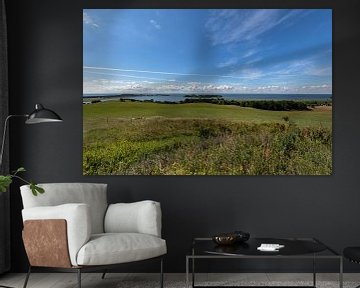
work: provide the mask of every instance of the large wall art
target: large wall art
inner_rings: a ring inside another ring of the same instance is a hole
[[[83,175],[332,175],[332,9],[326,9],[95,9],[84,9],[83,14]]]

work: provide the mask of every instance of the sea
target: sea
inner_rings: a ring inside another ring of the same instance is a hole
[[[215,94],[223,97],[221,99],[230,100],[292,100],[296,101],[305,100],[313,100],[332,101],[332,94]],[[111,100],[128,99],[132,99],[140,101],[147,101],[152,100],[155,102],[178,102],[183,101],[186,99],[200,99],[198,98],[188,98],[184,96],[190,94],[136,94],[132,95],[106,94],[84,94],[83,97],[85,99],[100,99],[103,101]]]

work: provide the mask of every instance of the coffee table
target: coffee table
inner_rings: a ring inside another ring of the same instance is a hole
[[[206,260],[229,259],[237,259],[241,260],[248,259],[256,259],[260,260],[273,259],[293,259],[298,260],[307,259],[312,260],[313,278],[313,285],[309,286],[292,286],[295,287],[311,287],[316,288],[316,261],[321,259],[336,260],[339,262],[339,287],[343,288],[343,260],[342,256],[325,244],[314,238],[250,238],[247,242],[226,246],[220,246],[214,243],[211,238],[194,238],[193,241],[191,251],[186,257],[186,288],[190,285],[189,281],[190,267],[192,278],[190,287],[206,287],[204,286],[195,285],[195,260],[208,259]],[[261,243],[268,243],[285,245],[277,252],[264,252],[257,250]],[[249,287],[247,286],[230,286],[232,287]],[[224,287],[230,287],[228,286],[221,286]]]

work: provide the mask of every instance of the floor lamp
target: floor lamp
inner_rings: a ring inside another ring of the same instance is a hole
[[[61,117],[55,112],[51,110],[46,108],[41,104],[36,104],[35,106],[35,110],[29,114],[10,115],[6,117],[4,125],[4,129],[3,133],[2,144],[0,154],[0,166],[1,168],[2,164],[5,142],[6,142],[7,129],[8,123],[11,118],[17,118],[21,117],[26,118],[25,124],[35,124],[53,122],[61,122],[63,121]]]
[[[7,116],[5,120],[3,133],[2,142],[0,153],[0,169],[2,166],[3,157],[5,142],[6,144],[7,129],[8,123],[11,118],[26,118],[25,123],[27,124],[52,123],[61,122],[63,121],[61,117],[56,113],[50,109],[44,108],[44,106],[40,104],[36,104],[35,106],[35,110],[29,114],[11,115]],[[8,286],[4,286],[0,284],[0,287],[9,288],[13,288]]]

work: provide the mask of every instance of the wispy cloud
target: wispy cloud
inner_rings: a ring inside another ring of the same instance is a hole
[[[164,71],[160,71],[140,70],[126,69],[116,68],[100,67],[88,66],[84,66],[83,69],[99,70],[112,71],[130,72],[141,73],[158,74],[165,75],[186,76],[191,76],[208,77],[225,78],[242,79],[247,78],[244,76],[239,76],[225,75],[207,74],[187,73],[168,72]]]
[[[140,79],[156,80],[159,81],[167,81],[172,82],[177,80],[171,79],[158,78],[150,77],[137,76],[125,74],[106,73],[105,73],[89,71],[84,71],[84,73],[100,75],[112,76],[121,77],[131,78]]]
[[[271,74],[276,75],[292,76],[290,75],[299,76],[305,74],[305,71],[314,65],[313,62],[312,58],[305,58],[301,59],[295,59],[287,61],[281,62],[278,64],[273,66],[271,70]]]
[[[324,83],[317,85],[297,85],[283,84],[276,85],[272,84],[266,85],[252,85],[254,84],[244,85],[235,83],[223,84],[218,84],[198,82],[171,83],[167,82],[154,82],[146,80],[137,80],[131,81],[127,80],[105,79],[84,80],[83,91],[84,94],[91,93],[155,93],[173,93],[238,93],[252,93],[256,94],[273,93],[285,94],[292,93],[298,93],[302,94],[307,93],[331,93],[332,88],[331,84]]]
[[[315,76],[331,76],[332,74],[332,67],[328,67],[330,66],[326,67],[311,67],[304,72],[308,75]]]
[[[118,85],[109,87],[102,83],[103,87],[96,82],[90,85],[86,84],[86,91],[93,90],[96,83],[96,92],[101,91],[111,91],[114,93],[173,93],[235,93],[331,93],[331,85],[326,81],[311,85],[307,85],[301,84],[309,77],[309,73],[326,73],[321,70],[308,70],[316,66],[308,59],[303,60],[291,61],[285,64],[277,65],[269,71],[267,69],[249,68],[244,68],[237,71],[232,75],[218,76],[214,82],[214,75],[170,72],[126,69],[84,66],[84,76],[86,80],[92,79],[91,75],[102,75],[110,81],[129,81],[125,79],[132,79],[141,86],[137,85],[129,87],[128,85]],[[190,78],[195,80],[184,80],[188,77],[168,78],[166,76],[195,76]],[[165,77],[153,77],[156,75],[162,75]],[[283,84],[276,84],[282,82]]]
[[[144,84],[140,82],[130,81],[123,81],[104,79],[93,79],[95,80],[84,81],[83,86],[83,92],[84,94],[91,93],[120,93],[128,91],[138,91],[143,88],[146,83]]]
[[[259,69],[244,69],[241,71],[242,75],[246,76],[247,79],[252,80],[254,80],[263,77],[264,75],[263,71],[262,71]]]
[[[223,62],[221,62],[216,65],[216,67],[221,68],[222,68],[235,65],[236,64],[237,64],[239,59],[237,57],[233,57]]]
[[[99,28],[99,26],[92,17],[87,14],[89,13],[83,12],[83,24],[87,25],[93,28]]]
[[[245,65],[252,65],[258,63],[264,59],[263,57],[259,56],[256,57],[248,60],[243,63]]]
[[[302,10],[255,9],[253,10],[215,10],[205,25],[209,33],[213,46],[247,41],[256,40],[259,36],[283,23],[297,14],[301,13]]]
[[[212,93],[216,92],[221,93],[228,93],[234,91],[234,85],[220,84],[219,85],[206,83],[196,82],[186,82],[185,84],[173,83],[157,83],[146,81],[130,81],[107,79],[95,79],[84,81],[83,90],[83,94],[92,93]]]
[[[156,20],[152,19],[148,21],[150,22],[150,23],[155,29],[160,30],[162,27],[161,26]]]
[[[194,10],[182,9],[176,10],[128,9],[83,9],[84,40],[84,65],[83,69],[84,89],[110,92],[157,93],[175,92],[198,93],[331,93],[332,73],[332,45],[331,12],[323,9],[226,9]],[[176,35],[170,42],[168,35]]]
[[[245,52],[242,56],[243,58],[247,58],[251,56],[252,56],[258,52],[258,50],[254,49],[249,49],[249,50]]]

